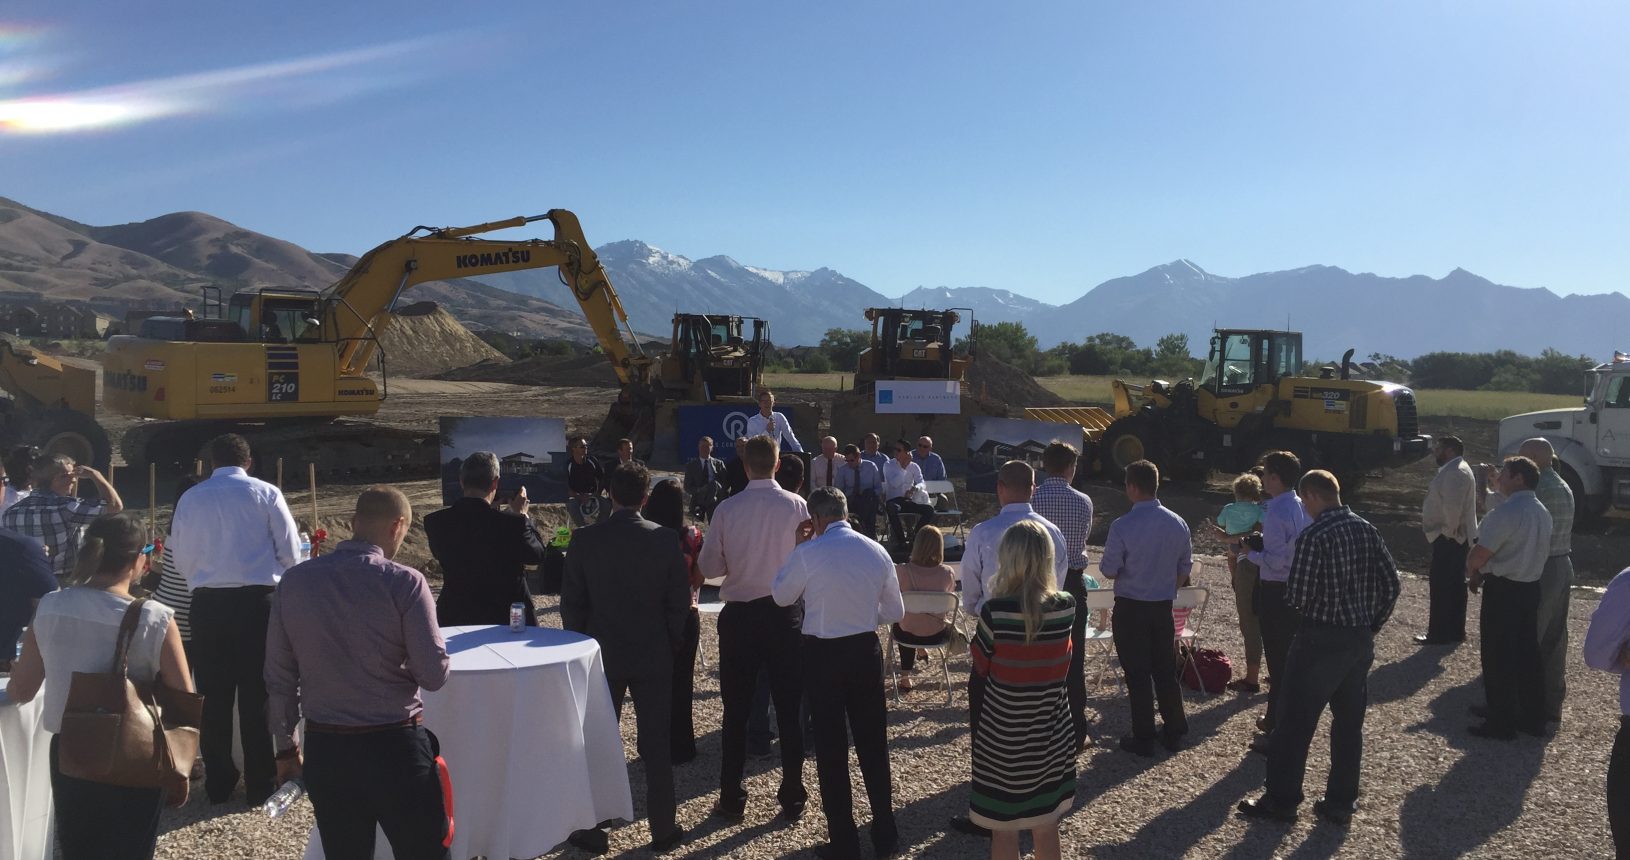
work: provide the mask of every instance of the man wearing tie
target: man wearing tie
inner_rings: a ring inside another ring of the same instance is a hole
[[[835,485],[835,478],[838,468],[843,465],[843,460],[838,453],[838,442],[833,436],[827,436],[820,439],[821,453],[811,460],[809,487],[813,490]]]
[[[766,435],[776,442],[780,451],[803,452],[803,448],[794,434],[787,416],[774,412],[775,398],[773,392],[766,388],[759,391],[758,399],[761,411],[748,419],[745,435],[750,438],[760,435]]]
[[[862,533],[871,536],[875,535],[875,526],[882,488],[881,474],[875,465],[866,460],[855,445],[851,444],[843,448],[843,464],[838,467],[835,477],[835,485],[845,496],[850,510],[860,524]]]
[[[713,456],[714,441],[711,437],[703,436],[698,443],[698,457],[686,466],[683,487],[691,508],[693,518],[705,520],[710,518],[713,510],[725,495],[724,486],[726,467],[723,461]]]

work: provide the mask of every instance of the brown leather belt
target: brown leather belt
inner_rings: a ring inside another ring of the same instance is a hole
[[[307,732],[348,735],[364,734],[402,728],[419,726],[422,721],[420,716],[417,715],[394,723],[363,726],[337,725],[323,723],[307,720],[305,726]]]

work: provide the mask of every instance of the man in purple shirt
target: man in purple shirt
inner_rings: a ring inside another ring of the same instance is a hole
[[[1630,642],[1630,568],[1618,574],[1607,587],[1590,621],[1583,648],[1584,661],[1590,667],[1619,675],[1620,726],[1614,741],[1607,773],[1606,794],[1609,822],[1618,856],[1630,856],[1630,673],[1625,672],[1630,665],[1626,650]]]
[[[447,860],[451,821],[443,793],[436,738],[420,724],[420,689],[439,690],[448,678],[450,665],[427,582],[420,572],[390,560],[400,548],[413,517],[408,499],[395,488],[373,487],[358,496],[352,539],[339,543],[331,553],[293,567],[283,575],[273,599],[267,637],[265,674],[279,783],[304,775],[326,857],[337,858],[373,857],[376,827],[384,832],[398,860]],[[305,764],[291,734],[302,714],[306,720]]]
[[[1115,583],[1115,601],[1111,623],[1116,651],[1123,667],[1131,710],[1133,734],[1120,740],[1120,749],[1145,757],[1152,756],[1155,737],[1155,707],[1157,698],[1162,721],[1161,744],[1170,752],[1177,751],[1188,728],[1175,664],[1173,603],[1179,586],[1187,583],[1192,569],[1192,540],[1187,524],[1158,501],[1159,470],[1152,462],[1139,460],[1125,469],[1125,490],[1133,508],[1110,525],[1101,566],[1102,573]]]
[[[1263,754],[1267,752],[1266,736],[1275,725],[1285,662],[1299,622],[1297,611],[1285,600],[1286,584],[1296,550],[1296,539],[1311,522],[1295,490],[1304,471],[1299,459],[1288,451],[1274,451],[1263,455],[1263,487],[1272,497],[1265,507],[1260,534],[1246,536],[1243,543],[1248,550],[1247,558],[1259,567],[1259,579],[1253,598],[1261,632],[1265,660],[1272,680],[1266,714],[1256,724],[1264,735],[1253,744],[1253,749]]]

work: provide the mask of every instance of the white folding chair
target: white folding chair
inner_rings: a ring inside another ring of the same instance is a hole
[[[1113,666],[1120,679],[1120,684],[1124,684],[1124,676],[1116,663],[1111,621],[1115,596],[1112,589],[1100,588],[1087,590],[1085,610],[1089,614],[1083,642],[1087,660],[1101,661],[1093,680],[1094,688],[1101,687],[1104,674]],[[1083,611],[1079,606],[1077,611]]]
[[[1202,586],[1191,586],[1179,589],[1173,604],[1174,636],[1174,647],[1177,653],[1177,673],[1180,682],[1187,666],[1193,662],[1205,610],[1209,597],[1209,589]],[[1196,668],[1196,676],[1202,693],[1213,692],[1205,689],[1204,682]]]
[[[904,591],[902,595],[906,613],[927,613],[946,616],[946,626],[938,642],[934,644],[907,644],[906,647],[938,651],[946,693],[946,705],[951,704],[953,695],[948,665],[950,647],[953,640],[952,632],[961,624],[960,595],[953,592],[925,591]],[[901,703],[897,649],[892,625],[888,625],[886,636],[887,643],[883,661],[888,665],[894,688],[894,698],[897,705]]]
[[[924,481],[924,488],[936,512],[936,523],[948,524],[948,528],[942,528],[948,535],[955,535],[960,541],[965,535],[965,520],[957,499],[954,484],[948,480]]]

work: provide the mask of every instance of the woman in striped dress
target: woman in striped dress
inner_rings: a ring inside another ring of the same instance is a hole
[[[992,860],[1019,859],[1019,830],[1031,830],[1037,860],[1057,860],[1060,856],[1059,820],[1072,806],[1076,783],[1075,746],[1066,683],[1071,657],[1071,631],[1075,610],[1074,598],[1057,589],[1053,565],[1054,548],[1049,535],[1033,522],[1019,522],[1005,532],[998,549],[998,570],[992,582],[990,596],[981,611],[977,639],[972,645],[973,670],[985,680],[982,706],[973,727],[971,821],[992,830]]]

